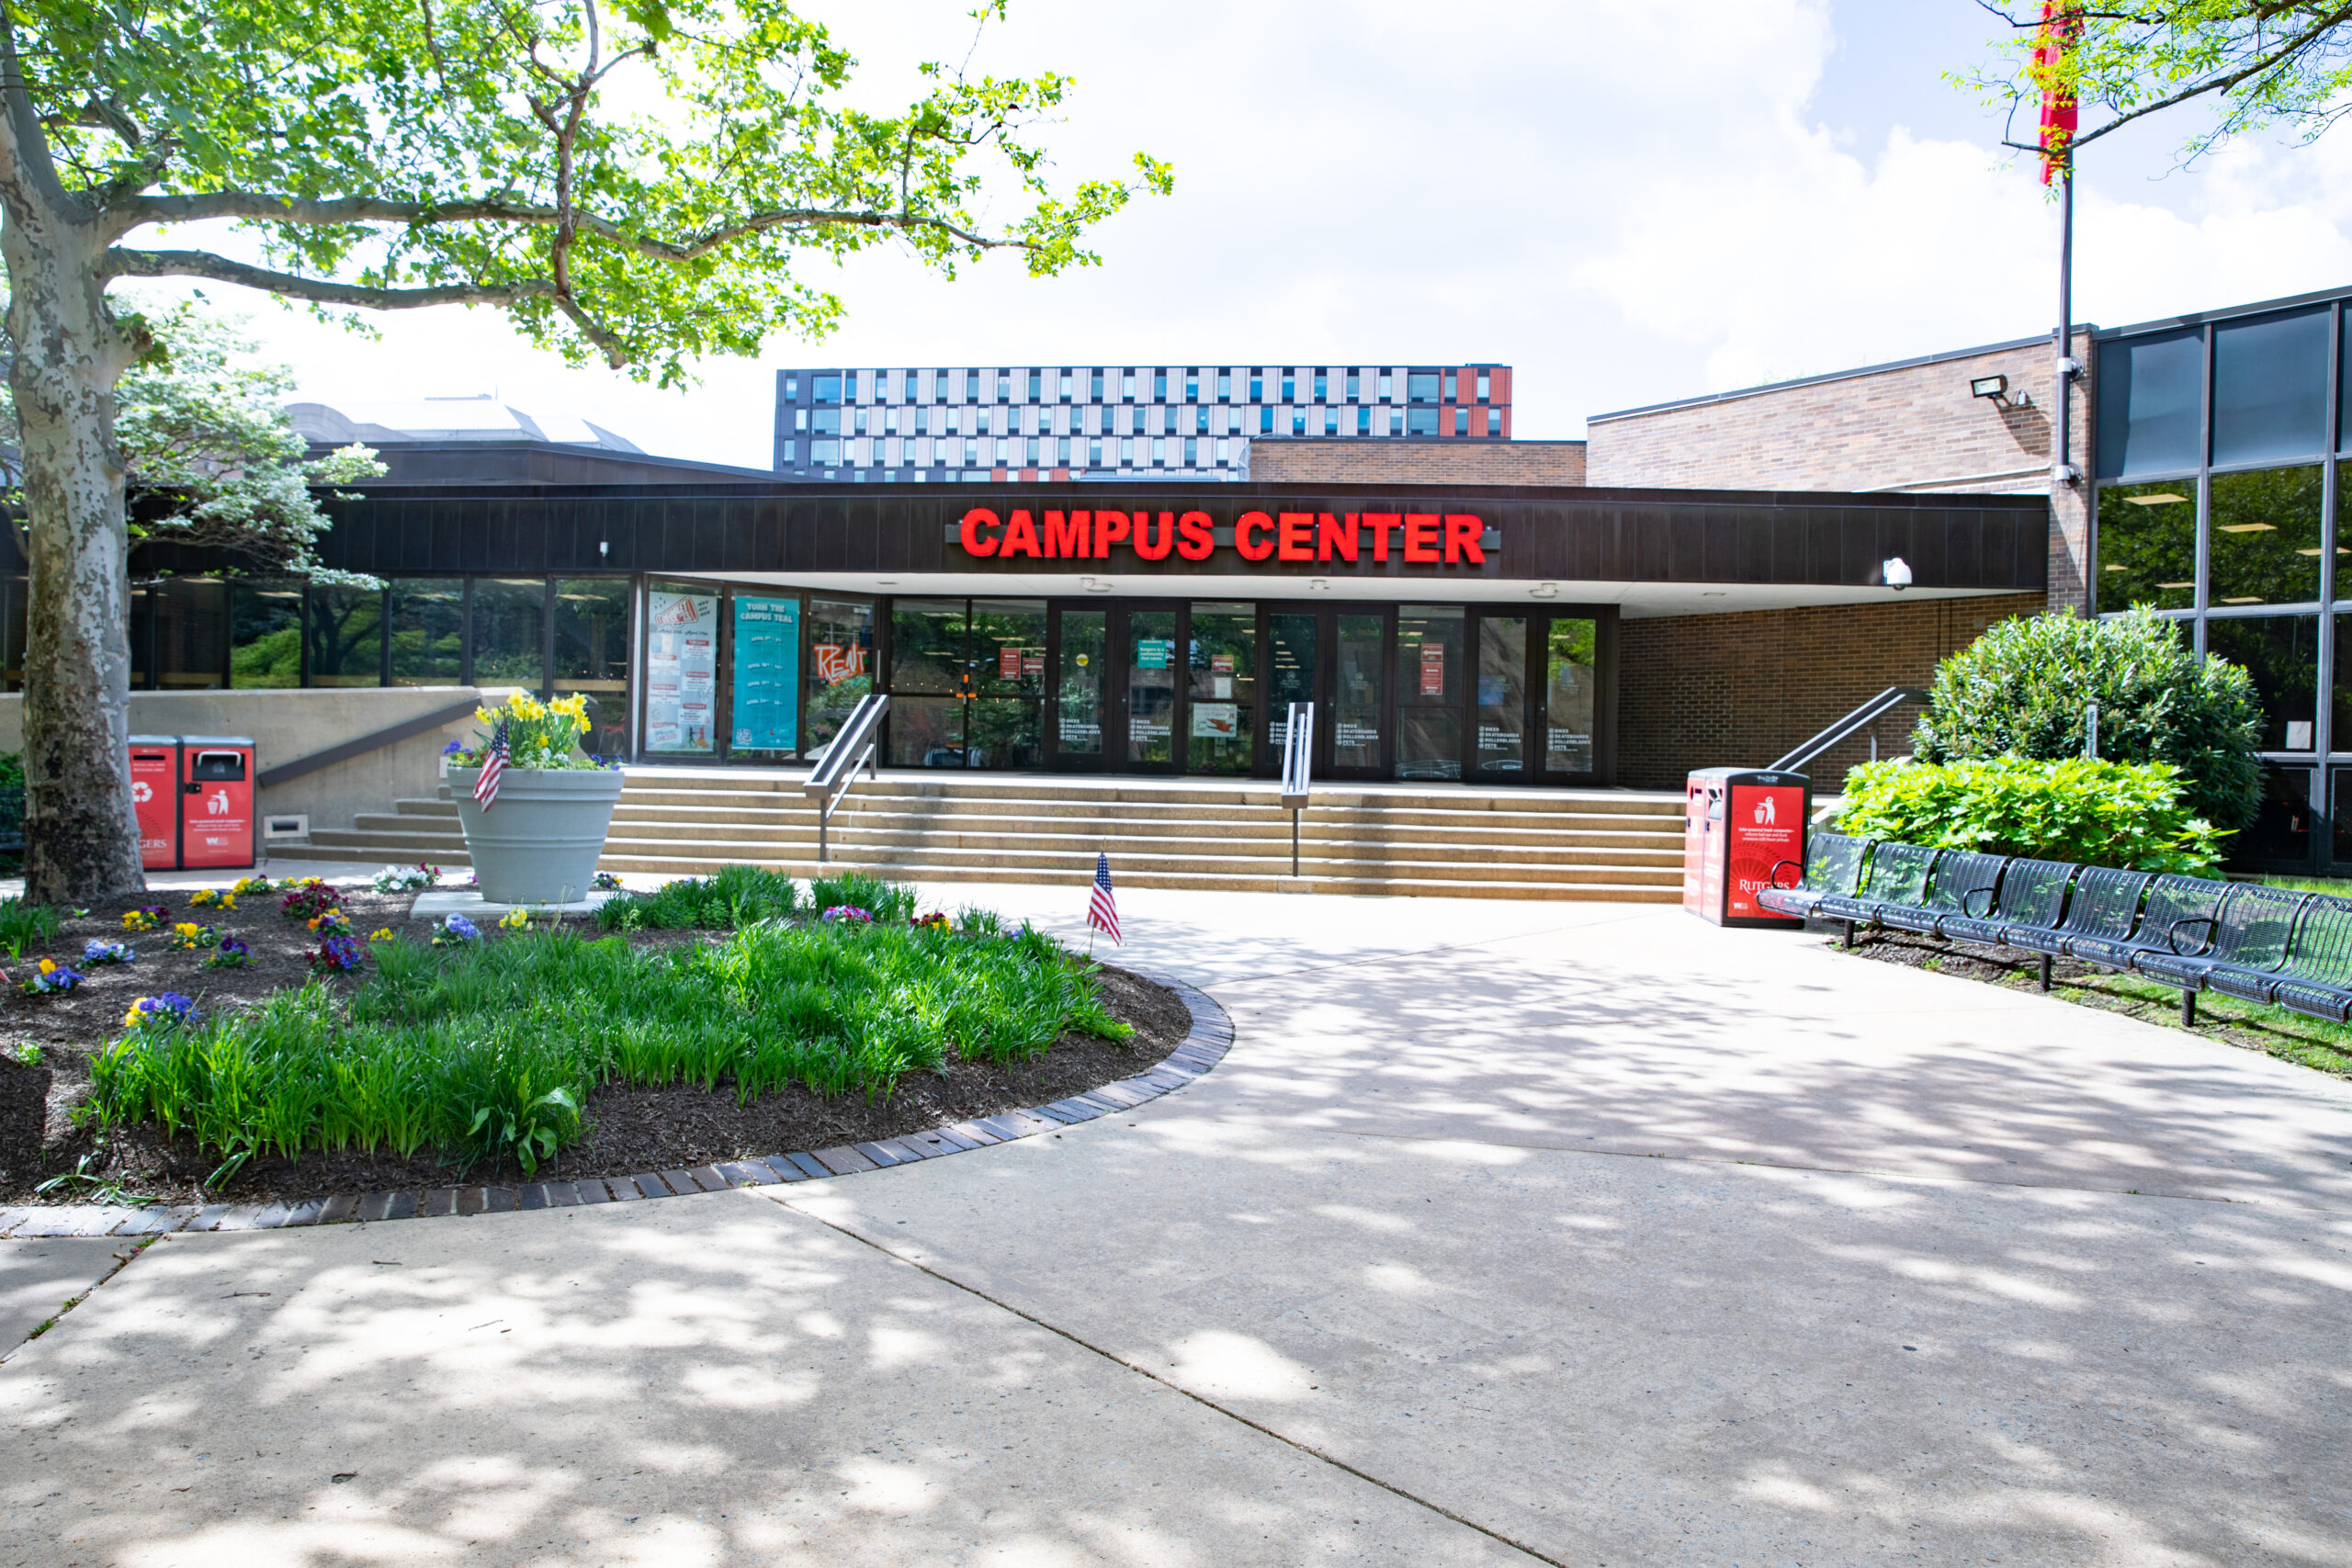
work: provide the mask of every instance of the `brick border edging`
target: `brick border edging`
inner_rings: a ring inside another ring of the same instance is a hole
[[[1193,1019],[1187,1036],[1171,1054],[1140,1073],[1042,1106],[1007,1111],[930,1131],[853,1145],[745,1158],[695,1168],[510,1187],[472,1186],[340,1195],[298,1201],[151,1208],[97,1205],[54,1205],[0,1210],[0,1238],[119,1237],[202,1232],[256,1230],[560,1208],[831,1178],[946,1156],[1046,1132],[1131,1109],[1187,1085],[1216,1066],[1234,1039],[1229,1015],[1212,997],[1181,981],[1145,975],[1177,994]]]

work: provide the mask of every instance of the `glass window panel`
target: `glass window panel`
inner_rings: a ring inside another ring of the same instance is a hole
[[[1138,610],[1129,614],[1125,654],[1128,671],[1128,728],[1126,761],[1139,764],[1165,764],[1173,761],[1172,743],[1176,672],[1176,615],[1173,611]]]
[[[1382,748],[1384,649],[1383,618],[1377,615],[1340,615],[1336,617],[1336,676],[1334,710],[1330,727],[1334,767],[1375,770],[1383,766]]]
[[[2332,857],[2338,874],[2352,866],[2352,768],[2331,771],[2332,791]]]
[[[629,582],[619,579],[558,580],[553,608],[554,665],[550,685],[557,695],[581,694],[584,699],[593,728],[582,739],[582,748],[602,757],[623,757],[629,753],[628,727],[633,706],[629,694],[631,597]]]
[[[231,683],[240,689],[291,688],[300,686],[303,590],[298,583],[263,582],[232,584],[231,594]]]
[[[2312,748],[2318,671],[2317,616],[2217,617],[2207,623],[2207,652],[2247,669],[2265,716],[2260,749],[2267,750],[2309,750]]]
[[[2312,467],[2214,475],[2211,480],[2210,604],[2216,605],[2312,602],[2320,598],[2323,468]]]
[[[1476,773],[1484,775],[1522,775],[1525,770],[1526,679],[1528,667],[1527,618],[1481,615],[1478,625],[1479,663],[1477,676]]]
[[[1466,682],[1462,671],[1465,637],[1464,612],[1458,607],[1407,605],[1397,609],[1395,667],[1396,720],[1396,777],[1408,780],[1458,779],[1462,776],[1462,699]]]
[[[2335,619],[2335,634],[2331,687],[2333,730],[2331,748],[2339,752],[2352,748],[2352,647],[2347,647],[2347,638],[2352,638],[2352,615],[2339,615]],[[2339,860],[2352,861],[2352,855],[2338,855]]]
[[[967,669],[967,602],[962,599],[901,599],[893,601],[890,686],[893,693],[963,694],[969,688]]]
[[[2216,466],[2316,457],[2326,449],[2326,370],[2330,310],[2324,309],[2215,326],[2211,462]]]
[[[2098,455],[2100,478],[2121,478],[2195,468],[2199,466],[2203,347],[2201,331],[2191,331],[2109,341],[2099,346],[2098,367]]]
[[[398,686],[458,684],[460,679],[463,625],[463,583],[456,579],[394,581],[389,587],[391,684]]]
[[[870,601],[810,598],[806,612],[808,643],[805,753],[812,753],[829,742],[857,702],[873,689],[873,604]]]
[[[969,646],[975,694],[984,697],[1042,698],[1045,687],[1046,606],[1043,600],[978,599],[972,602]]]
[[[547,591],[547,581],[477,579],[473,583],[470,626],[473,683],[477,685],[516,686],[538,692],[545,681],[544,639]]]
[[[1547,623],[1544,654],[1544,770],[1556,773],[1589,773],[1593,768],[1597,693],[1597,622],[1584,618],[1553,618]]]
[[[966,703],[967,757],[969,767],[995,769],[1034,769],[1042,761],[1042,702],[1031,698],[981,698]]]
[[[2263,768],[2262,793],[2255,820],[2230,840],[2230,858],[2233,863],[2256,862],[2304,865],[2310,855],[2312,811],[2310,804],[2312,769],[2267,764]]]
[[[1193,604],[1188,662],[1189,708],[1187,771],[1199,773],[1242,774],[1251,771],[1253,727],[1257,715],[1256,613],[1253,604],[1235,602],[1203,602]]]
[[[886,761],[896,767],[959,768],[966,766],[964,729],[964,702],[958,696],[901,695],[893,694],[888,718],[889,741]]]
[[[1066,610],[1060,614],[1056,685],[1057,751],[1064,756],[1099,758],[1102,753],[1102,700],[1107,648],[1107,612]]]
[[[1311,613],[1283,613],[1269,616],[1269,661],[1266,719],[1270,762],[1279,763],[1279,750],[1288,742],[1290,705],[1317,700],[1318,618]],[[1328,732],[1331,716],[1325,713],[1322,723]]]
[[[162,583],[153,597],[154,651],[160,690],[219,689],[224,685],[223,669],[228,634],[228,583],[214,579],[174,579]]]
[[[2161,609],[2189,608],[2195,601],[2196,486],[2192,479],[2102,487],[2098,505],[2097,609],[2105,614],[2143,604]]]
[[[315,687],[377,686],[382,683],[385,626],[383,610],[385,594],[380,591],[337,588],[313,588],[309,591],[305,633],[307,640],[310,684]]]

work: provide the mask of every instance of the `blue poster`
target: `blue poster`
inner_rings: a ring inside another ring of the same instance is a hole
[[[734,749],[786,751],[797,749],[799,637],[799,600],[752,596],[734,596],[733,732]]]

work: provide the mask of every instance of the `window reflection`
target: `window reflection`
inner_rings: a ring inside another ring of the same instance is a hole
[[[2318,457],[2325,448],[2329,314],[2322,310],[2222,324],[2215,330],[2211,462],[2217,466]]]
[[[2313,466],[2213,476],[2211,481],[2210,603],[2214,605],[2315,602],[2319,597],[2323,547],[2321,505],[2323,468]]]
[[[2318,616],[2217,617],[2207,624],[2207,652],[2247,669],[2265,716],[2260,750],[2304,751],[2312,750],[2318,673],[2317,642]]]
[[[2193,479],[2108,487],[2100,492],[2098,513],[2097,608],[2102,612],[2116,612],[2143,604],[2163,610],[2192,607],[2195,589],[2196,485]]]

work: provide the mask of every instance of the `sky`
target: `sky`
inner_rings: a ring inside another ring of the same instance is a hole
[[[486,310],[388,313],[371,342],[237,289],[207,285],[320,401],[490,393],[526,410],[582,414],[662,454],[767,468],[778,366],[1506,363],[1515,367],[1516,435],[1576,439],[1589,414],[2050,331],[2056,315],[2056,219],[2030,164],[1999,151],[2002,118],[1940,74],[1989,62],[2001,24],[1972,0],[1560,0],[1535,5],[1195,0],[1181,8],[1013,0],[1011,20],[974,36],[970,0],[809,0],[805,7],[858,55],[860,100],[878,107],[911,96],[914,63],[933,57],[1001,74],[1057,70],[1076,78],[1063,122],[1046,132],[1057,180],[1117,175],[1140,149],[1175,164],[1175,194],[1138,199],[1093,235],[1102,265],[1036,280],[1006,255],[967,265],[952,283],[889,248],[799,271],[845,301],[846,321],[822,343],[772,338],[759,358],[705,361],[695,389],[663,392],[532,349]],[[2111,326],[2352,283],[2352,130],[2303,147],[2263,138],[2181,170],[2175,151],[2195,124],[2181,117],[2086,148],[2077,186],[2075,319]]]

